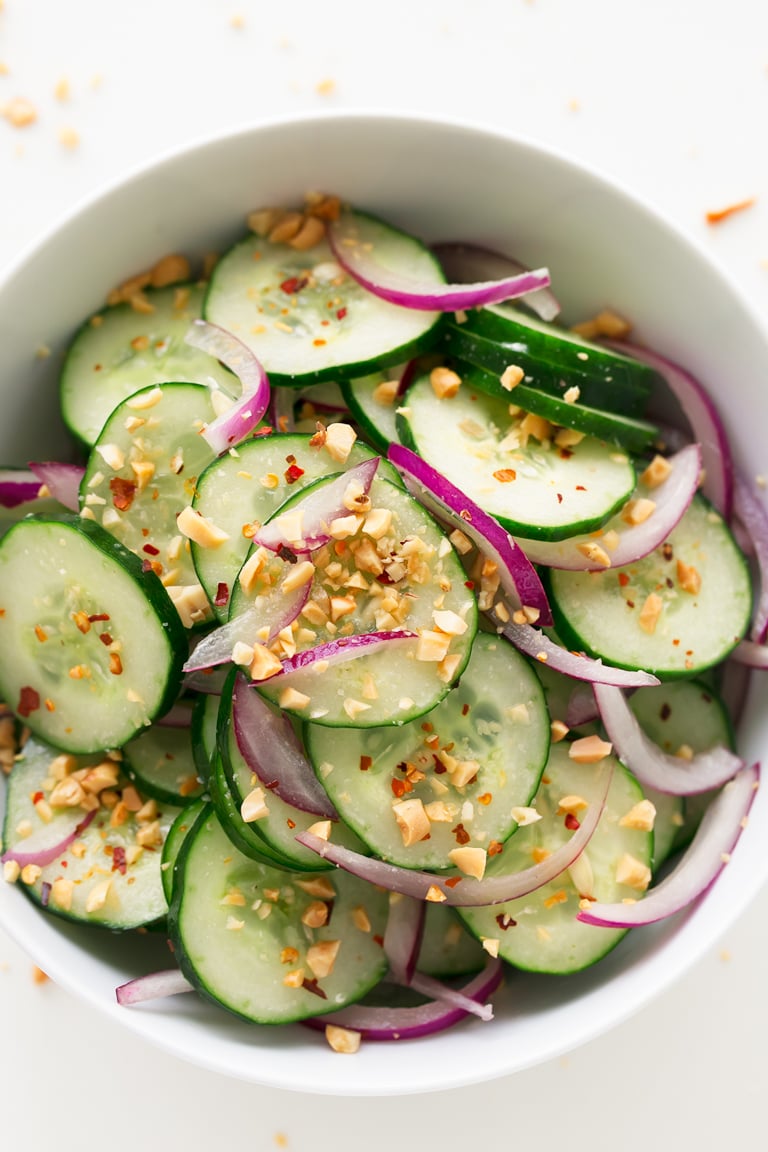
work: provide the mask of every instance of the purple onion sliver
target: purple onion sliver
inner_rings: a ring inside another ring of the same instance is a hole
[[[377,631],[338,638],[297,653],[282,661],[282,670],[277,676],[289,675],[310,668],[319,661],[337,663],[344,662],[367,655],[386,644],[413,642],[418,639],[417,633],[405,630],[399,631]]]
[[[1,469],[0,474],[0,506],[10,509],[38,498],[41,485],[40,479],[31,470],[19,469]]]
[[[359,1032],[364,1039],[374,1041],[389,1041],[403,1039],[413,1039],[442,1031],[466,1018],[467,1013],[462,1009],[437,1001],[420,1006],[408,1008],[368,1007],[361,1005],[353,1005],[328,1015],[316,1017],[303,1021],[308,1027],[323,1031],[327,1025],[338,1026]],[[503,975],[503,964],[497,959],[489,959],[482,971],[460,989],[462,995],[481,1003],[494,993],[501,983]]]
[[[744,761],[724,746],[719,745],[688,760],[667,754],[645,734],[620,689],[614,686],[595,684],[593,689],[605,730],[616,754],[642,785],[668,795],[683,796],[697,795],[720,787],[744,767]]]
[[[729,654],[729,659],[752,669],[768,670],[768,645],[760,644],[747,640],[742,640]]]
[[[459,990],[455,989],[441,981],[422,973],[414,972],[408,984],[415,992],[460,1009],[485,1021],[493,1020],[493,1010],[491,1005],[479,1003]]]
[[[202,436],[213,450],[220,454],[235,446],[253,431],[266,412],[270,401],[270,388],[267,376],[259,361],[250,348],[227,330],[202,319],[195,319],[184,337],[186,342],[220,360],[241,381],[241,397],[225,412],[203,430]]]
[[[425,902],[395,893],[390,893],[388,915],[384,936],[383,949],[388,961],[391,977],[396,982],[409,985],[414,974],[424,932],[426,908]]]
[[[324,859],[359,877],[383,888],[422,900],[442,895],[442,903],[456,907],[484,907],[525,896],[553,880],[573,864],[588,844],[601,818],[613,773],[611,762],[607,759],[602,766],[595,797],[582,817],[579,827],[566,842],[539,863],[511,875],[485,876],[481,881],[463,876],[453,887],[440,875],[393,865],[372,857],[367,857],[307,832],[297,833],[296,840]]]
[[[191,727],[192,712],[192,708],[188,705],[177,702],[161,717],[155,720],[154,723],[161,727],[176,729],[187,729]]]
[[[525,606],[537,610],[540,624],[547,625],[552,623],[551,610],[541,581],[532,564],[524,552],[495,519],[478,506],[435,469],[414,452],[400,444],[391,444],[388,451],[388,459],[397,468],[411,493],[441,520],[447,520],[465,534],[478,549],[497,563],[502,588],[517,607]]]
[[[116,1001],[122,1006],[129,1006],[178,994],[193,991],[193,987],[178,969],[171,969],[153,973],[132,980],[116,988]]]
[[[481,280],[501,279],[505,276],[515,275],[530,270],[527,266],[497,251],[476,244],[448,241],[432,245],[431,251],[437,256],[448,279],[455,282],[466,283]],[[550,288],[541,288],[520,297],[520,303],[525,304],[545,322],[553,321],[560,313],[560,304]]]
[[[661,374],[679,403],[691,428],[693,439],[701,445],[704,479],[701,490],[727,521],[731,516],[733,493],[733,464],[729,441],[722,419],[710,396],[697,379],[688,371],[667,358],[646,348],[623,341],[605,341],[617,351],[649,365]]]
[[[29,462],[29,468],[42,484],[46,486],[51,496],[69,510],[78,512],[80,507],[79,498],[80,486],[85,473],[85,469],[76,465],[53,461]]]
[[[318,780],[287,717],[264,701],[242,673],[235,678],[232,702],[232,717],[237,745],[249,769],[263,784],[276,782],[273,791],[280,799],[298,809],[325,819],[338,820],[338,814]]]
[[[759,593],[754,610],[749,639],[760,644],[765,640],[768,629],[768,510],[763,502],[742,476],[736,473],[734,477],[734,515],[747,534],[758,571],[759,583]]]
[[[635,903],[591,904],[589,908],[579,912],[577,918],[581,922],[602,927],[623,928],[643,926],[666,918],[682,910],[703,895],[712,885],[729,860],[744,827],[759,784],[760,766],[755,764],[741,770],[711,802],[689,847],[676,867],[662,882],[649,890],[643,898]]]
[[[566,710],[565,723],[570,728],[576,728],[599,719],[599,712],[592,687],[586,684],[574,687],[569,698]]]
[[[328,226],[328,238],[334,256],[343,269],[369,292],[393,304],[420,311],[458,311],[520,297],[550,284],[549,272],[544,268],[503,277],[502,279],[469,284],[450,284],[416,281],[391,272],[376,261],[375,252],[364,236],[358,219],[343,214]]]
[[[604,664],[601,660],[574,653],[553,642],[541,631],[529,625],[519,625],[512,623],[502,623],[496,618],[497,630],[521,651],[558,672],[579,680],[630,688],[656,685],[660,682],[656,676],[641,670],[627,670]]]
[[[313,488],[301,499],[291,505],[290,514],[292,518],[301,512],[302,538],[300,543],[287,538],[281,525],[281,517],[279,512],[258,530],[253,539],[254,544],[277,552],[283,547],[298,549],[302,552],[310,552],[323,546],[332,539],[329,528],[332,521],[339,517],[347,517],[352,514],[343,501],[350,484],[359,483],[364,494],[368,494],[379,465],[379,457],[374,456],[351,468],[329,483]]]
[[[28,850],[9,849],[0,856],[0,864],[9,861],[16,861],[22,868],[29,864],[45,867],[61,856],[89,825],[95,816],[95,809],[86,814],[76,825],[72,831],[55,844],[38,850]]]

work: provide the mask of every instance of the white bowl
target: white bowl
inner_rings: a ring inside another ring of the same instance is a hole
[[[688,240],[651,210],[599,174],[534,144],[474,125],[372,113],[311,116],[251,126],[167,156],[96,196],[52,230],[0,283],[0,339],[4,419],[0,427],[0,462],[5,465],[61,455],[67,442],[58,414],[56,379],[60,353],[82,318],[101,305],[110,287],[172,249],[194,254],[220,249],[240,234],[247,211],[266,204],[294,202],[310,189],[334,192],[433,241],[455,238],[501,247],[533,266],[548,265],[567,319],[584,318],[608,304],[634,320],[636,337],[688,366],[718,398],[746,475],[765,471],[764,431],[768,424],[768,342],[760,320],[731,282]],[[116,936],[67,924],[38,912],[15,887],[0,884],[0,923],[54,980],[160,1048],[204,1067],[247,1081],[307,1092],[370,1095],[424,1092],[484,1081],[522,1069],[573,1049],[635,1012],[689,969],[753,898],[768,872],[768,795],[759,794],[737,852],[717,884],[695,908],[670,922],[631,933],[599,966],[570,978],[509,974],[491,1025],[474,1021],[428,1039],[400,1044],[364,1044],[355,1058],[339,1061],[320,1036],[297,1025],[281,1029],[248,1025],[189,995],[132,1009],[117,1007],[113,989],[128,978],[169,962],[163,940]],[[761,684],[752,694],[741,725],[741,750],[757,760],[768,743],[768,712]],[[34,355],[42,344],[54,352],[47,360]]]

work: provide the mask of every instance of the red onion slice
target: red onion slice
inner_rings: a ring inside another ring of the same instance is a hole
[[[667,754],[645,734],[620,689],[614,686],[595,684],[593,689],[604,727],[616,754],[642,785],[668,795],[683,796],[697,795],[720,787],[734,776],[744,765],[744,761],[722,745],[693,756],[690,760]]]
[[[328,227],[328,239],[335,257],[342,268],[369,292],[396,305],[422,311],[457,311],[520,297],[550,284],[548,269],[520,273],[497,280],[468,284],[450,284],[416,281],[392,272],[377,261],[375,248],[366,232],[364,222],[360,217],[342,213],[337,221],[331,222]]]
[[[116,988],[116,1000],[122,1006],[131,1006],[136,1004],[182,993],[193,991],[193,987],[177,968],[157,972],[133,979]]]
[[[452,1006],[486,1021],[493,1019],[493,1010],[491,1005],[479,1003],[461,991],[453,988],[442,981],[419,972],[415,972],[407,985],[414,990],[423,995]]]
[[[499,633],[503,635],[521,651],[534,659],[567,676],[594,684],[608,684],[626,688],[640,687],[660,684],[658,677],[641,670],[626,670],[607,665],[600,660],[577,654],[555,643],[541,631],[529,625],[519,625],[512,623],[503,623],[491,614]]]
[[[438,1001],[411,1008],[395,1008],[354,1005],[324,1016],[314,1017],[302,1023],[317,1030],[324,1030],[327,1025],[342,1027],[357,1032],[366,1040],[387,1041],[422,1037],[447,1029],[466,1017],[467,1013],[464,1009]],[[489,959],[483,970],[459,990],[463,997],[482,1004],[494,993],[502,981],[503,965],[499,959]]]
[[[297,653],[282,661],[282,672],[277,673],[277,677],[285,676],[311,668],[318,660],[332,664],[346,662],[369,654],[383,645],[414,641],[418,638],[417,633],[405,630],[400,631],[376,631],[338,638]]]
[[[768,511],[763,502],[752,488],[737,472],[734,476],[734,514],[738,521],[746,532],[757,567],[760,590],[753,615],[750,637],[753,642],[764,643],[768,629]]]
[[[80,508],[79,493],[81,483],[85,473],[84,468],[75,465],[54,461],[30,462],[29,468],[42,484],[46,486],[51,496],[65,507],[72,511],[79,512]]]
[[[310,595],[311,584],[308,582],[283,597],[278,584],[273,600],[280,597],[276,604],[272,604],[273,611],[269,611],[264,603],[252,605],[233,619],[210,632],[200,640],[183,666],[183,670],[186,674],[206,670],[231,661],[234,645],[239,642],[250,645],[256,643],[259,630],[269,622],[271,627],[265,643],[270,644],[284,628],[288,627],[300,614]]]
[[[8,849],[0,858],[0,864],[9,861],[16,861],[22,868],[30,864],[45,867],[61,856],[82,833],[89,826],[95,815],[95,809],[85,814],[75,826],[72,831],[55,844],[39,849]]]
[[[701,447],[704,476],[702,490],[713,505],[727,520],[731,516],[733,491],[733,464],[729,441],[723,422],[711,397],[695,377],[679,365],[651,350],[625,341],[605,341],[620,352],[650,365],[661,374],[679,403],[691,428],[693,438]]]
[[[220,454],[235,446],[253,431],[266,412],[270,398],[270,389],[267,376],[262,366],[251,350],[231,333],[221,327],[197,318],[185,335],[186,342],[218,359],[239,378],[242,388],[241,396],[228,410],[218,417],[202,431],[202,436],[216,453]]]
[[[19,469],[0,469],[0,506],[10,509],[17,507],[21,504],[37,499],[39,495],[41,484],[40,478],[31,470]]]
[[[423,936],[425,921],[426,907],[425,902],[391,892],[383,946],[389,964],[391,979],[398,983],[409,985],[414,974]]]
[[[503,590],[510,598],[515,608],[524,606],[538,611],[538,619],[544,626],[552,623],[551,611],[540,578],[525,553],[496,520],[472,501],[416,453],[401,445],[392,443],[388,451],[388,459],[398,469],[409,491],[430,511],[439,519],[450,524],[465,534],[481,552],[497,564]]]
[[[268,705],[251,686],[243,673],[235,678],[232,701],[232,717],[237,745],[250,770],[262,784],[270,783],[270,789],[285,802],[302,811],[330,820],[338,820],[338,814],[310,765],[287,717]]]
[[[576,728],[595,721],[599,719],[599,712],[592,687],[588,685],[573,688],[566,707],[565,723],[570,728]]]
[[[618,542],[607,554],[613,567],[621,567],[634,562],[649,554],[662,545],[686,512],[698,487],[702,463],[701,447],[697,444],[690,444],[668,460],[672,467],[669,477],[651,493],[656,506],[651,515],[640,524],[629,526],[622,524],[617,528]],[[600,544],[600,536],[593,534],[556,543],[522,540],[518,541],[533,563],[566,570],[590,571],[604,570],[604,565],[599,565],[579,551],[578,544],[584,541]]]
[[[467,283],[480,280],[500,280],[504,277],[530,271],[525,265],[496,251],[474,244],[448,241],[432,245],[432,251],[438,258],[448,279],[460,283]],[[547,322],[554,320],[560,313],[560,304],[550,288],[541,288],[520,297],[520,302],[526,305],[542,319]]]
[[[191,727],[192,708],[187,704],[177,702],[161,717],[153,722],[160,727],[179,729],[187,729]]]
[[[602,927],[621,928],[638,927],[653,923],[677,913],[699,898],[709,889],[729,860],[744,827],[759,784],[760,770],[758,763],[741,770],[711,802],[688,849],[674,870],[661,882],[636,903],[593,904],[578,913],[577,919],[583,923]]]
[[[729,654],[729,659],[753,669],[768,669],[768,645],[762,644],[747,640],[742,640]]]
[[[339,867],[382,888],[421,900],[436,899],[453,907],[480,907],[501,903],[527,895],[553,880],[574,863],[588,843],[600,820],[613,773],[610,761],[604,761],[597,785],[596,797],[584,814],[579,827],[568,841],[539,863],[512,875],[486,876],[480,881],[470,877],[450,878],[414,869],[407,869],[373,858],[365,857],[351,850],[320,838],[307,831],[296,835],[298,842]]]
[[[310,552],[323,546],[332,539],[329,528],[334,519],[352,515],[354,510],[345,506],[344,499],[350,485],[360,485],[363,494],[368,495],[379,464],[379,457],[372,457],[342,473],[334,480],[311,490],[305,497],[293,503],[290,508],[291,518],[301,512],[302,540],[298,541],[287,539],[281,524],[281,516],[279,511],[256,532],[253,542],[275,552],[285,547],[302,552]]]

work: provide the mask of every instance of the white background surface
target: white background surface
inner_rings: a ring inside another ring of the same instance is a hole
[[[383,4],[334,0],[265,5],[255,0],[138,0],[120,5],[101,0],[0,0],[0,106],[17,95],[31,100],[39,114],[35,125],[16,130],[0,117],[0,270],[84,197],[170,149],[253,120],[316,108],[381,108],[448,115],[512,131],[562,150],[638,193],[700,243],[768,314],[768,7],[755,0],[490,0],[390,0]],[[284,1147],[292,1152],[415,1149],[426,1143],[446,1151],[503,1144],[549,1150],[764,1149],[765,1046],[768,1012],[764,965],[768,935],[767,890],[692,972],[638,1016],[565,1058],[488,1085],[403,1100],[323,1098],[262,1089],[200,1071],[156,1051],[50,984],[35,984],[31,961],[0,933],[0,1107],[5,1141],[66,1152],[99,1143],[116,1152],[172,1147],[198,1151],[245,1138],[254,1152]],[[717,227],[706,224],[705,213],[751,196],[755,205]],[[78,132],[77,148],[62,145],[61,130]],[[54,94],[62,79],[70,85],[67,101]]]

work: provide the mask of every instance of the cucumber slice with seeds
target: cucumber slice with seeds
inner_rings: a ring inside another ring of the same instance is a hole
[[[203,785],[197,774],[194,758],[191,728],[175,728],[154,724],[125,745],[123,749],[126,770],[145,794],[165,803],[172,803],[180,807],[187,805],[203,793]]]
[[[518,416],[510,417],[508,402],[462,387],[452,398],[437,398],[427,376],[422,376],[407,392],[396,421],[400,440],[414,450],[502,524],[512,535],[541,540],[559,540],[598,528],[630,497],[635,485],[635,471],[626,453],[588,436],[563,454],[555,445],[528,436]]]
[[[195,383],[213,383],[229,393],[238,394],[238,383],[231,373],[213,357],[187,344],[184,337],[192,321],[201,315],[205,286],[200,284],[177,284],[166,288],[147,290],[146,295],[152,309],[150,313],[138,312],[127,303],[105,308],[85,322],[71,343],[63,367],[60,386],[62,410],[65,421],[75,436],[88,445],[94,444],[106,420],[118,405],[137,391],[149,386],[177,380]]]
[[[71,514],[43,519],[31,518],[17,523],[0,542],[0,694],[38,735],[67,751],[84,752],[120,747],[170,707],[179,692],[187,637],[165,589],[153,572],[144,572],[138,559],[96,524]]]
[[[325,240],[305,252],[251,234],[225,253],[215,268],[204,304],[205,318],[228,329],[252,349],[275,384],[296,386],[364,374],[407,360],[431,342],[442,314],[398,307],[372,295],[341,270]],[[444,283],[444,277],[437,260],[421,242],[393,227],[365,216],[365,227],[375,241],[378,259],[389,268],[424,282]]]
[[[544,571],[557,631],[565,645],[622,668],[643,669],[662,678],[693,676],[724,659],[747,631],[752,607],[752,590],[748,565],[723,520],[699,494],[662,547],[632,565],[591,573],[550,569]]]

